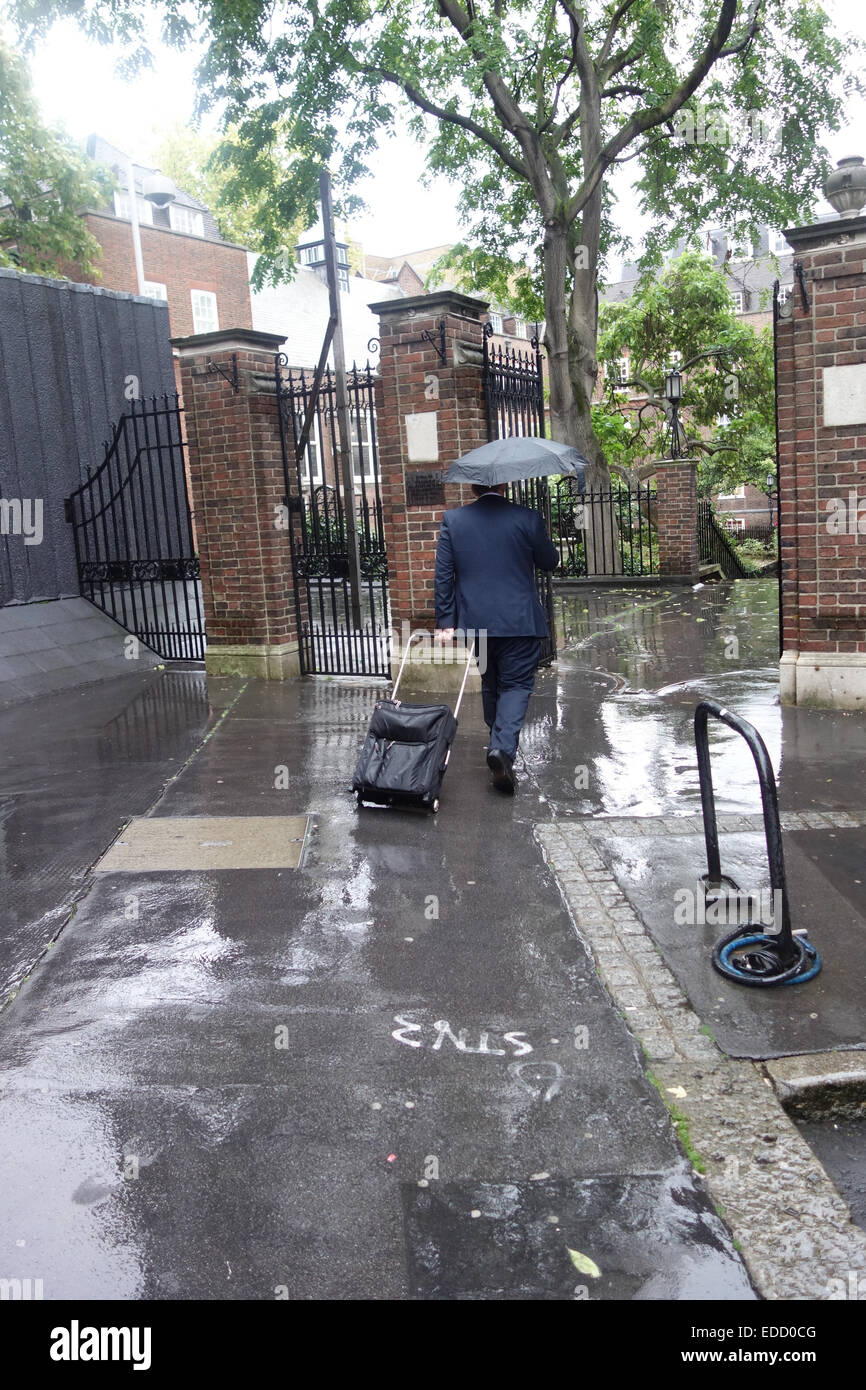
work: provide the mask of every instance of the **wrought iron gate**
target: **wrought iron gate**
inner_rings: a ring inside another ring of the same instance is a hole
[[[181,408],[176,394],[145,401],[133,401],[114,427],[102,464],[65,501],[65,519],[72,525],[81,594],[168,661],[202,661],[205,641],[197,558],[188,495],[181,424]]]
[[[369,364],[348,370],[347,385],[350,410],[354,488],[362,586],[362,627],[353,625],[351,612],[347,531],[351,515],[340,474],[335,380],[331,368],[326,368],[315,405],[307,446],[299,462],[296,451],[313,392],[314,373],[289,369],[282,353],[276,360],[276,384],[289,505],[299,516],[299,523],[290,528],[299,638],[301,672],[307,674],[390,676],[390,627],[387,558],[379,473],[375,403],[375,375]]]
[[[530,342],[531,352],[522,353],[512,347],[492,346],[490,340],[493,334],[492,324],[487,323],[484,330],[484,356],[483,375],[489,439],[523,436],[546,437],[545,421],[542,358],[537,335]],[[512,501],[541,511],[549,532],[551,523],[549,486],[546,478],[536,478],[509,485],[509,496]],[[556,634],[551,573],[538,570],[536,576],[539,597],[547,615],[550,635],[542,644],[540,664],[548,664],[556,657]]]

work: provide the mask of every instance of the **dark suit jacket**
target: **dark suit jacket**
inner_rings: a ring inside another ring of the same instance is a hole
[[[547,636],[548,630],[546,615],[538,597],[534,569],[553,570],[559,562],[559,553],[550,540],[539,511],[511,503],[493,492],[468,505],[444,512],[437,550],[435,572],[436,627],[486,630],[489,636]]]

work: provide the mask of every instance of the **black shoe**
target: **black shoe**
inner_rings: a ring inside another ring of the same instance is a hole
[[[494,786],[505,794],[513,795],[515,790],[515,778],[513,772],[513,758],[500,749],[491,748],[487,756],[487,763],[493,775]]]

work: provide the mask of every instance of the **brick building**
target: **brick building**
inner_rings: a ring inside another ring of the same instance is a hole
[[[164,207],[156,207],[144,195],[145,180],[158,171],[133,163],[146,293],[168,302],[171,333],[176,336],[218,331],[222,328],[252,328],[252,318],[246,249],[225,240],[208,208],[175,186],[173,200]],[[102,249],[99,278],[93,281],[109,289],[139,293],[134,250],[126,155],[95,134],[88,139],[87,152],[97,162],[113,170],[118,186],[111,205],[84,213],[84,222]],[[88,281],[74,266],[65,268],[72,279]]]

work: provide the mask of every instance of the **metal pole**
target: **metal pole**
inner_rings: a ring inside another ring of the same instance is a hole
[[[133,166],[132,159],[127,158],[127,172],[133,244],[138,286],[138,295],[145,296],[145,282],[139,221],[138,217]]]
[[[347,546],[349,597],[352,626],[357,629],[362,628],[360,555],[351,447],[351,425],[346,378],[345,355],[337,273],[336,240],[334,224],[330,173],[323,169],[320,174],[320,192],[327,278],[330,301],[330,317],[334,323],[333,342],[335,373],[335,393],[339,442],[340,470],[342,482]],[[360,425],[359,421],[359,449],[360,445]]]

